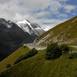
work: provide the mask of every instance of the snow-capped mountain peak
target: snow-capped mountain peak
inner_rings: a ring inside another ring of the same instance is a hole
[[[22,20],[24,21],[18,21],[17,24],[23,31],[28,33],[31,34],[32,32],[31,33],[30,29],[34,30],[33,29],[30,24],[27,20]]]
[[[33,29],[29,21],[27,20],[22,20],[24,21],[20,21],[18,22],[19,26],[21,24],[27,24]]]
[[[30,35],[33,34],[37,35],[37,36],[44,32],[44,31],[38,24],[29,22],[28,20],[24,20],[22,21],[18,21],[17,24],[23,31],[29,33]]]

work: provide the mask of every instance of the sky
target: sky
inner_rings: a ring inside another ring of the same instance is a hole
[[[35,22],[39,24],[40,24],[44,29],[46,25],[46,29],[48,29],[54,26],[55,26],[55,25],[67,20],[68,19],[73,17],[77,15],[77,0],[0,0],[0,18],[4,18],[10,20],[17,21],[27,19],[31,21],[31,22]]]

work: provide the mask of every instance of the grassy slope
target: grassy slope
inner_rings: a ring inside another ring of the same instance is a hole
[[[28,47],[24,47],[26,48],[22,47],[18,49],[9,56],[0,62],[0,72],[4,70],[6,70],[6,65],[9,64],[13,65],[13,64],[16,60],[17,58],[26,53],[29,49]]]
[[[38,39],[37,43],[43,39],[43,41],[39,44],[42,45],[47,45],[45,44],[50,43],[50,41],[55,41],[55,39],[59,40],[60,41],[61,40],[65,42],[72,42],[72,44],[76,44],[77,38],[77,17],[75,17],[65,22],[58,25],[52,29],[51,29],[38,38]],[[48,36],[46,35],[50,35]],[[44,37],[46,37],[47,36],[47,38]],[[51,38],[52,38],[52,39],[51,40]],[[74,41],[71,41],[72,40]],[[45,39],[44,39],[44,38],[45,38]]]
[[[69,59],[68,56],[69,55],[64,55],[59,58],[55,60],[51,60],[49,61],[45,59],[45,51],[39,51],[39,53],[33,57],[27,59],[14,66],[6,71],[0,76],[3,77],[77,77],[77,58],[73,59]]]
[[[64,55],[59,58],[58,59],[49,61],[45,59],[45,51],[38,51],[40,52],[36,55],[30,58],[26,59],[23,61],[22,61],[19,63],[13,66],[4,72],[3,72],[1,77],[77,77],[77,58],[71,59],[68,58],[68,55]],[[43,34],[39,39],[41,39],[48,35],[48,34],[52,35],[50,36],[45,40],[44,41],[42,44],[46,43],[47,40],[51,39],[51,38],[56,36],[59,34],[59,36],[61,37],[59,38],[64,38],[65,42],[66,41],[72,40],[71,39],[76,41],[77,40],[73,38],[77,38],[77,17],[73,18],[70,20],[61,24],[60,24],[46,33],[47,34]],[[50,34],[54,33],[53,34],[53,35]],[[75,41],[74,45],[76,43]],[[77,50],[73,50],[76,51],[77,51]],[[4,63],[6,62],[5,60]],[[60,35],[59,33],[60,33],[61,33]],[[11,58],[10,60],[12,60]]]

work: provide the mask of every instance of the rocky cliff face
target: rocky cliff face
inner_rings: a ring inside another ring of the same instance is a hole
[[[33,43],[34,40],[40,35],[44,32],[41,28],[40,26],[39,28],[39,25],[31,23],[30,22],[25,20],[26,21],[22,21],[15,23],[9,20],[9,21],[6,20],[2,18],[0,18],[0,59],[2,59],[12,52],[20,46],[25,43]]]
[[[8,54],[6,53],[11,53],[11,51],[15,49],[20,45],[21,45],[21,44],[24,40],[26,37],[25,38],[25,33],[14,23],[10,21],[6,21],[5,19],[1,18],[0,19],[0,58],[6,57],[4,56]]]

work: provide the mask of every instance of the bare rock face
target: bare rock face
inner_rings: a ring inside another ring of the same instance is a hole
[[[0,59],[2,59],[14,50],[20,46],[26,37],[25,38],[25,33],[14,23],[10,21],[6,21],[5,19],[1,18],[0,19]]]
[[[31,23],[31,22],[27,20],[22,20],[24,21],[18,21],[17,24],[24,32],[26,32],[32,36],[34,36],[34,35],[38,36],[44,33],[45,32],[41,27],[41,26],[36,23]]]
[[[9,55],[11,53],[16,49],[22,45],[22,44],[27,43],[32,43],[36,38],[37,37],[39,36],[36,34],[40,34],[37,32],[41,31],[40,32],[42,31],[39,27],[36,31],[35,27],[36,29],[36,24],[32,24],[32,26],[31,26],[28,24],[27,23],[25,24],[21,23],[23,24],[19,23],[21,25],[19,26],[18,24],[11,21],[10,20],[8,21],[2,18],[0,18],[0,60],[1,60],[5,57]]]
[[[38,24],[32,23],[31,24],[28,20],[22,21],[18,21],[20,22],[15,23],[9,20],[9,21],[6,20],[2,18],[0,18],[0,60],[1,60],[5,57],[9,55],[11,53],[16,49],[21,46],[21,45],[25,43],[25,44],[29,43],[33,43],[34,40],[45,31],[42,29],[41,28]]]

